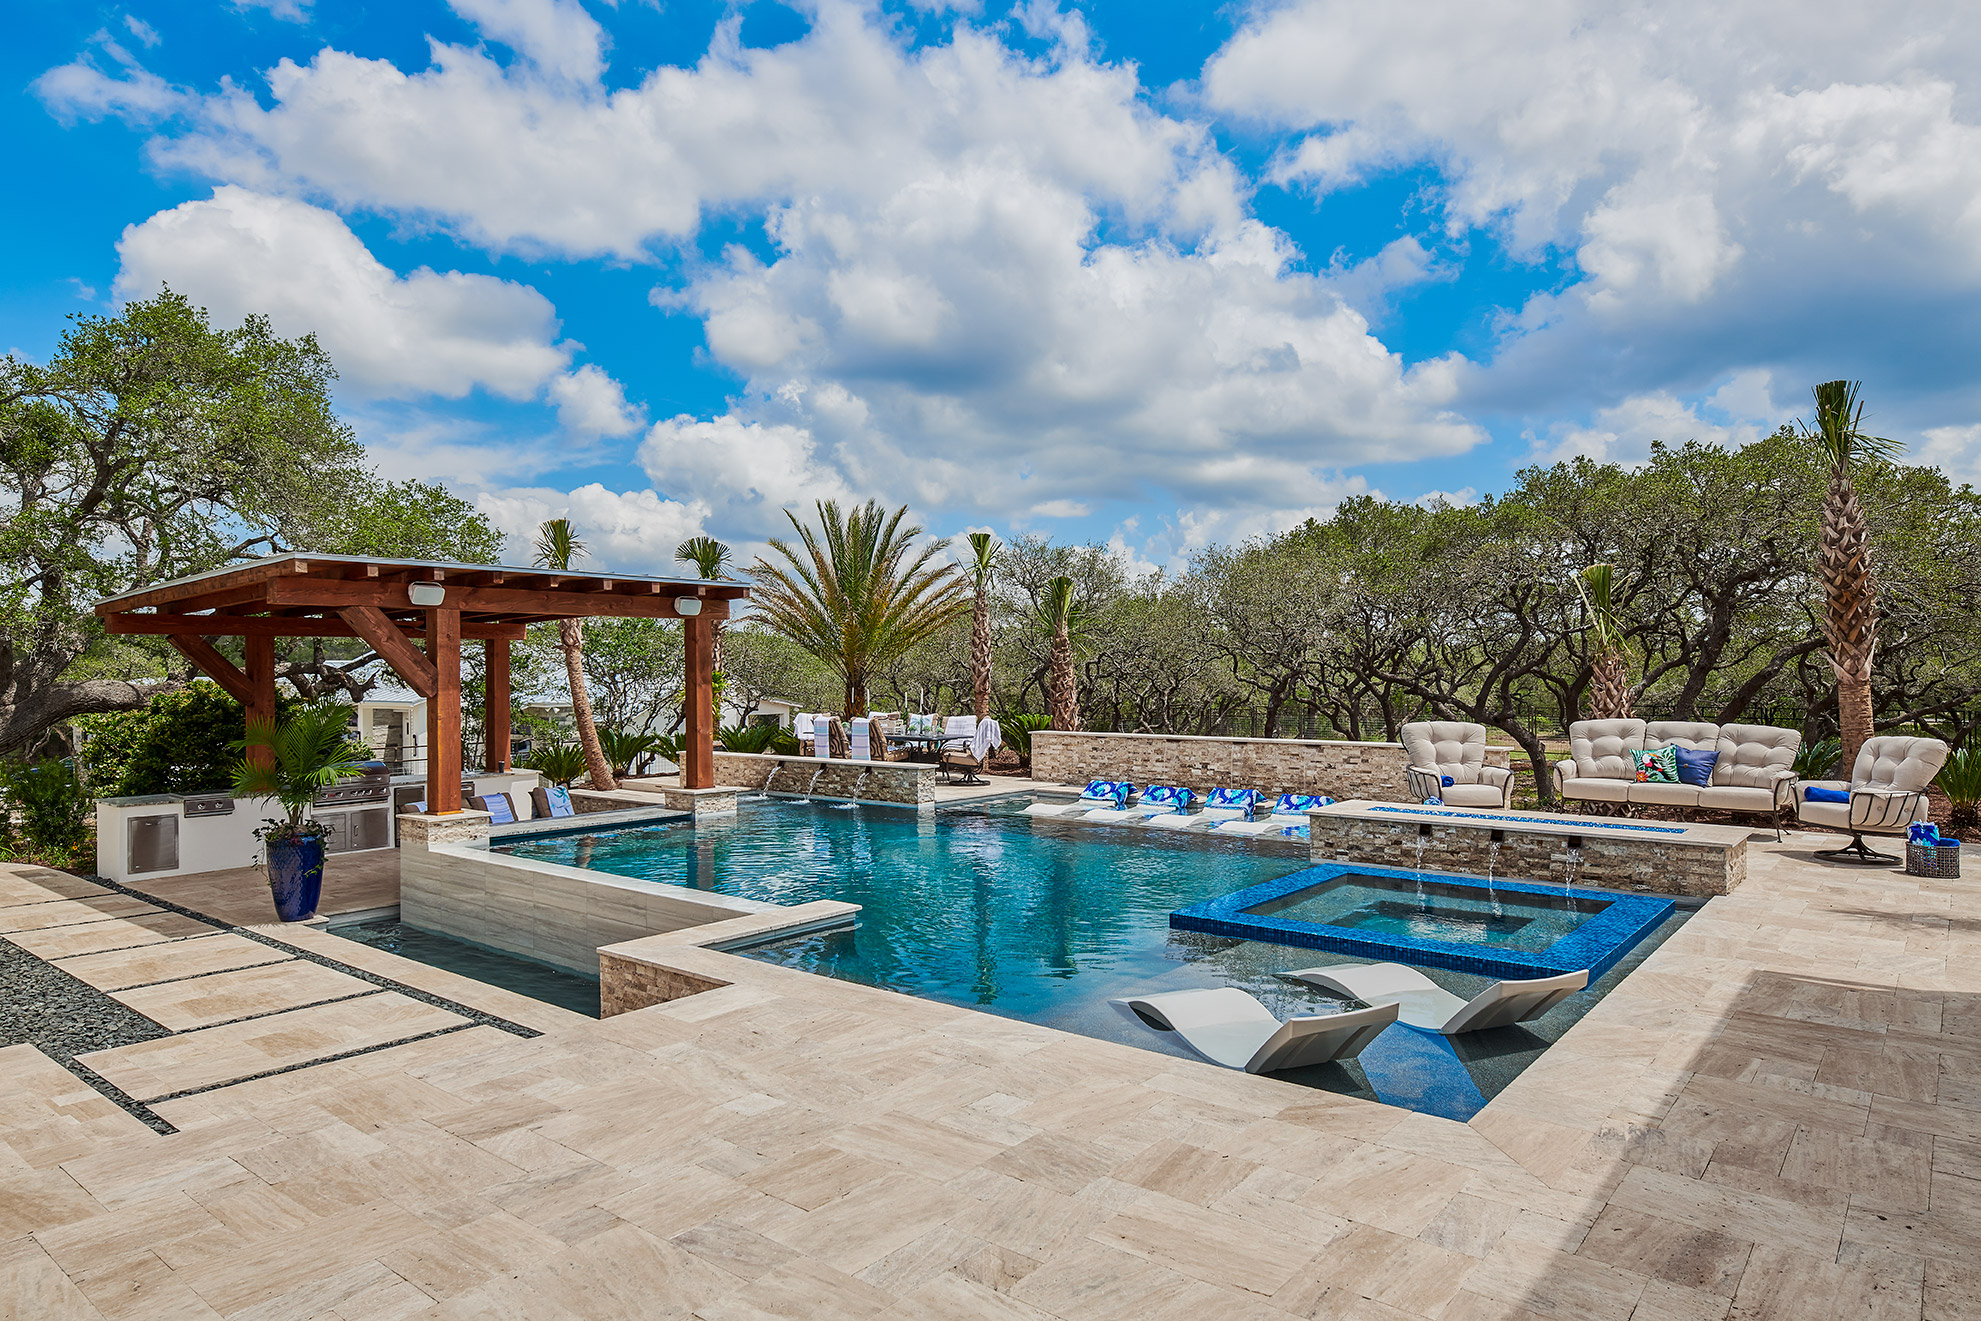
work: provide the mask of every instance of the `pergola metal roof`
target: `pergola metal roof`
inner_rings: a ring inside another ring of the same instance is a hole
[[[682,597],[700,598],[706,618],[727,618],[729,601],[748,598],[750,587],[734,580],[709,580],[368,557],[286,554],[179,578],[105,599],[94,608],[112,634],[202,633],[209,636],[362,636],[339,613],[348,607],[372,607],[404,626],[420,629],[425,607],[413,606],[406,591],[413,582],[433,582],[447,589],[447,605],[460,611],[464,637],[520,637],[523,625],[543,620],[587,616],[681,618],[673,602]]]

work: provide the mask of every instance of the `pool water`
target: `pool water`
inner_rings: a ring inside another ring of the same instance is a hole
[[[753,958],[1193,1059],[1187,1047],[1108,1004],[1111,998],[1172,989],[1238,985],[1282,1017],[1321,1009],[1326,997],[1276,974],[1316,963],[1313,950],[1170,928],[1170,914],[1183,907],[1289,876],[1310,867],[1304,841],[1243,840],[1023,816],[1027,796],[922,811],[746,796],[733,819],[518,840],[498,852],[785,905],[834,898],[862,905],[857,925],[736,951]],[[1276,1076],[1457,1118],[1469,1117],[1677,925],[1675,918],[1596,984],[1597,995],[1577,995],[1534,1025],[1482,1034],[1493,1042],[1424,1042],[1406,1028],[1387,1031],[1355,1061]],[[1493,979],[1429,967],[1425,975],[1467,998]]]
[[[1367,934],[1542,952],[1571,935],[1610,906],[1606,900],[1591,896],[1568,898],[1509,891],[1492,897],[1470,886],[1458,886],[1435,881],[1351,874],[1243,909],[1245,913],[1353,929]]]
[[[330,926],[329,933],[595,1018],[600,1016],[600,986],[597,980],[389,919]]]

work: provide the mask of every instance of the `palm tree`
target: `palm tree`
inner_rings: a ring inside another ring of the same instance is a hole
[[[1829,466],[1830,474],[1824,505],[1816,569],[1824,587],[1823,633],[1838,682],[1839,732],[1842,746],[1838,764],[1846,776],[1873,727],[1871,681],[1877,634],[1877,594],[1869,543],[1869,527],[1854,488],[1853,469],[1864,461],[1891,461],[1898,457],[1899,447],[1889,439],[1867,435],[1861,428],[1863,409],[1858,382],[1835,380],[1815,386],[1815,428],[1803,427],[1803,434]]]
[[[618,787],[610,763],[603,752],[594,718],[583,668],[581,620],[566,618],[558,621],[560,645],[565,659],[579,743],[584,752],[591,786],[596,789],[612,790]],[[584,553],[585,548],[568,518],[546,520],[540,527],[536,543],[535,564],[554,570],[569,570],[573,559]]]
[[[1048,582],[1040,614],[1051,633],[1051,649],[1046,681],[1046,694],[1052,730],[1077,730],[1079,726],[1078,697],[1071,639],[1071,632],[1076,612],[1073,579],[1061,575]]]
[[[989,716],[992,667],[992,643],[989,622],[989,590],[993,567],[1000,546],[989,532],[974,532],[968,538],[972,551],[971,571],[974,591],[972,626],[972,676],[975,717],[980,722]]]
[[[843,681],[847,719],[866,713],[871,676],[946,625],[969,606],[955,566],[931,563],[948,543],[934,540],[917,550],[913,543],[924,531],[918,526],[902,527],[906,506],[887,514],[874,500],[843,514],[836,501],[818,503],[819,527],[814,531],[789,510],[784,512],[799,536],[797,545],[771,538],[768,548],[782,563],[759,558],[752,566],[754,607],[771,629],[834,668]]]
[[[1593,719],[1622,719],[1631,716],[1632,698],[1625,656],[1626,650],[1622,627],[1613,605],[1614,568],[1607,563],[1587,566],[1577,577],[1576,584],[1589,618],[1592,641],[1592,673],[1587,696],[1588,715]]]
[[[676,558],[680,562],[693,565],[702,579],[713,581],[721,579],[732,555],[726,544],[706,536],[698,536],[684,541],[677,547]],[[723,670],[722,647],[723,621],[711,619],[712,668],[719,674]]]

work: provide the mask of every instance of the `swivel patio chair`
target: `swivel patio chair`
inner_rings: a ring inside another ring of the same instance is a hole
[[[1818,851],[1815,856],[1823,860],[1870,865],[1895,865],[1903,858],[1877,852],[1865,843],[1864,834],[1903,835],[1913,823],[1927,820],[1930,812],[1927,790],[1950,754],[1949,745],[1936,738],[1890,735],[1866,739],[1853,765],[1850,781],[1805,781],[1795,804],[1799,822],[1852,836],[1849,844],[1837,849]],[[1806,796],[1812,788],[1823,792],[1813,801]]]
[[[1510,769],[1484,765],[1487,728],[1477,723],[1449,721],[1423,721],[1403,725],[1399,735],[1407,756],[1406,777],[1411,798],[1419,802],[1435,796],[1450,806],[1505,809],[1511,806],[1514,776]]]

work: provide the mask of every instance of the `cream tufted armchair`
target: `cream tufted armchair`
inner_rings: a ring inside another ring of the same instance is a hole
[[[1849,803],[1810,801],[1799,797],[1796,806],[1799,822],[1852,836],[1849,846],[1818,852],[1815,856],[1829,860],[1889,865],[1901,862],[1901,858],[1876,852],[1865,844],[1863,834],[1902,834],[1913,823],[1928,819],[1927,789],[1951,752],[1947,744],[1936,738],[1888,735],[1869,738],[1860,749],[1848,781],[1804,781],[1803,790],[1812,787],[1849,791]]]
[[[1399,733],[1407,758],[1406,776],[1411,797],[1418,801],[1437,796],[1450,806],[1504,808],[1511,805],[1513,774],[1510,769],[1484,765],[1487,735],[1485,726],[1469,722],[1430,721],[1405,724]],[[1447,776],[1453,781],[1449,786],[1442,782]]]

